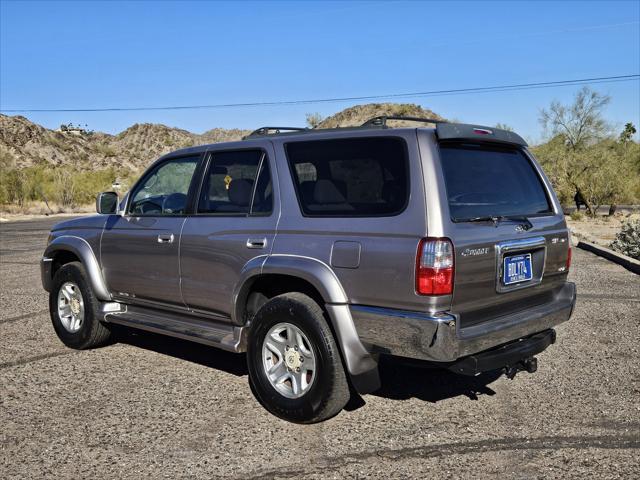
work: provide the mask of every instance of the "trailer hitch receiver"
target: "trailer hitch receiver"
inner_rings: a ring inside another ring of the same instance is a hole
[[[509,365],[503,368],[503,372],[510,380],[514,379],[517,373],[521,371],[526,371],[530,373],[533,373],[537,371],[537,359],[534,357],[528,357],[517,363],[513,365]]]

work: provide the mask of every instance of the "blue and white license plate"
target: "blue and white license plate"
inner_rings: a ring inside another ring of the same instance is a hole
[[[504,258],[503,275],[503,284],[508,285],[528,281],[532,279],[532,267],[531,254],[522,254],[520,255],[508,256]]]

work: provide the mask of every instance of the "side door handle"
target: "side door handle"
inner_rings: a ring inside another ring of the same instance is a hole
[[[167,244],[169,244],[173,243],[174,239],[174,235],[173,233],[171,234],[162,234],[158,235],[157,240],[158,243]]]
[[[263,249],[266,247],[267,243],[267,239],[265,238],[259,239],[249,238],[246,243],[247,248],[254,249]]]

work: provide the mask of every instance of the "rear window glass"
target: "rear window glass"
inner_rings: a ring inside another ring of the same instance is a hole
[[[286,144],[287,154],[301,208],[305,216],[384,216],[395,215],[403,210],[407,202],[409,189],[406,148],[403,139],[388,137],[370,137],[366,138],[320,141],[298,142]]]
[[[474,145],[452,145],[440,144],[440,151],[451,215],[453,221],[463,221],[477,217],[522,215],[527,216],[552,212],[550,204],[541,180],[530,161],[517,149],[488,148]]]

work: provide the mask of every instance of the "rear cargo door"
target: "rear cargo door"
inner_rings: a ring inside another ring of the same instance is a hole
[[[452,235],[455,249],[455,284],[452,302],[452,312],[460,315],[461,327],[471,326],[487,319],[499,317],[550,301],[556,288],[564,281],[568,238],[562,215],[555,213],[551,196],[531,158],[521,147],[486,143],[440,142],[440,154],[449,208]]]

